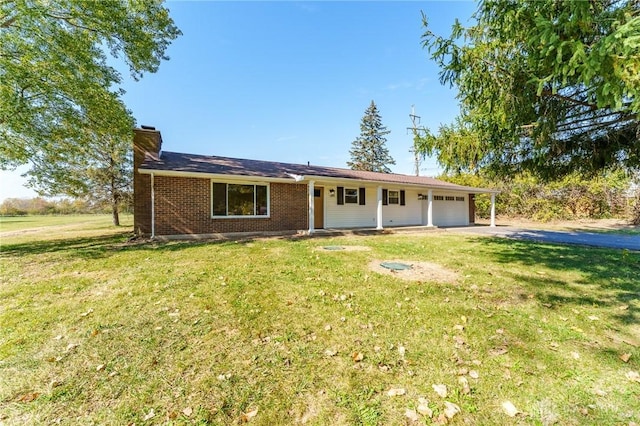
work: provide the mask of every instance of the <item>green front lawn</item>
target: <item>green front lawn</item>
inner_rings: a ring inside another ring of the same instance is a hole
[[[415,413],[418,425],[442,421],[454,403],[460,408],[449,424],[627,424],[640,421],[640,385],[633,374],[640,371],[640,254],[624,251],[562,246],[442,233],[298,239],[271,239],[236,242],[125,244],[131,233],[108,226],[109,217],[103,222],[55,232],[2,236],[0,263],[0,421],[9,424],[167,424],[239,424],[407,424]],[[369,270],[369,263],[376,259],[432,262],[459,274],[454,282],[410,281]],[[509,400],[521,412],[511,419],[501,406]],[[362,250],[322,250],[329,245],[356,246]],[[419,398],[429,400],[419,408],[433,410],[432,418],[418,412]],[[446,385],[446,397],[439,396],[432,385]]]

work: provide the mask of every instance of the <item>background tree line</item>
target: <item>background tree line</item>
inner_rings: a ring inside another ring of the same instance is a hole
[[[112,212],[112,208],[111,203],[89,198],[79,199],[64,198],[60,199],[47,199],[40,197],[33,198],[6,198],[0,205],[0,216],[52,215],[81,214],[104,214]],[[120,211],[126,213],[132,213],[132,204],[131,194],[127,194],[120,204]]]
[[[633,224],[640,225],[640,190],[635,179],[622,170],[618,169],[592,178],[586,179],[576,172],[551,181],[542,179],[529,172],[524,172],[509,178],[498,178],[482,173],[469,173],[443,174],[439,179],[462,185],[476,187],[491,187],[501,191],[496,197],[496,210],[500,216],[526,218],[540,221],[613,218],[630,219]],[[476,212],[479,217],[486,218],[490,216],[490,197],[483,195],[476,195]]]

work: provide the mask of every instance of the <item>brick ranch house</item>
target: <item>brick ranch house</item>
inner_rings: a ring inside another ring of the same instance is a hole
[[[160,132],[151,127],[134,129],[134,228],[139,234],[154,237],[204,237],[230,233],[247,233],[314,232],[319,229],[350,228],[373,228],[381,230],[385,227],[414,226],[467,226],[474,223],[475,211],[475,194],[484,193],[491,194],[491,226],[495,225],[495,190],[466,187],[426,177],[359,171],[337,168],[186,154],[161,151],[162,141]]]

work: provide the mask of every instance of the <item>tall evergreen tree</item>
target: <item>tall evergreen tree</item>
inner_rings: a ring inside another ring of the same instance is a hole
[[[386,135],[391,132],[382,124],[381,117],[374,101],[372,100],[370,105],[365,112],[360,125],[361,133],[359,137],[352,142],[352,146],[350,151],[351,161],[346,162],[352,170],[359,170],[390,173],[391,171],[388,165],[396,165],[395,161],[390,155],[386,145]]]

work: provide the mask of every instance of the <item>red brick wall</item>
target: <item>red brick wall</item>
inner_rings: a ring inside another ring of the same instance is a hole
[[[308,192],[306,184],[292,184],[270,183],[270,218],[224,219],[211,219],[211,179],[155,176],[155,235],[204,234],[239,232],[250,232],[303,230],[308,228]]]

